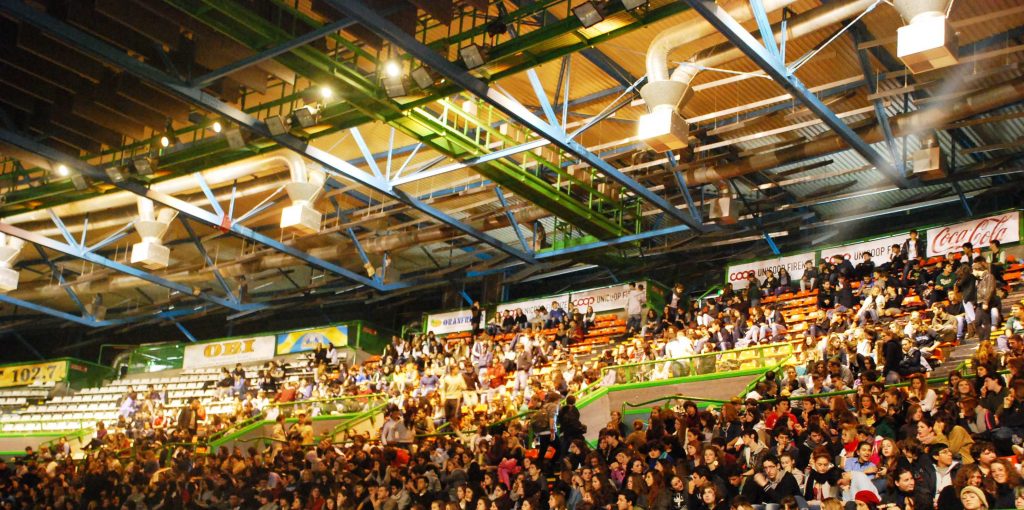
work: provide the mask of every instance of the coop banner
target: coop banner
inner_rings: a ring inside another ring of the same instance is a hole
[[[619,309],[625,309],[630,288],[628,284],[624,284],[571,293],[570,297],[572,302],[581,312],[585,312],[589,306],[592,306],[595,312],[602,312]]]
[[[230,339],[185,346],[183,368],[194,368],[216,366],[232,366],[237,363],[252,363],[273,358],[275,354],[275,336],[262,336],[258,337]]]
[[[332,344],[339,348],[348,345],[348,325],[337,325],[327,327],[296,331],[278,334],[276,338],[276,353],[280,355],[310,351],[314,350],[317,344],[325,345]]]
[[[864,242],[851,244],[822,250],[820,255],[822,259],[828,259],[836,255],[838,255],[850,260],[855,266],[861,259],[863,253],[869,253],[873,259],[883,259],[887,261],[892,245],[902,245],[904,241],[909,239],[909,234],[902,234]]]
[[[472,327],[471,320],[473,312],[469,309],[455,311],[437,314],[432,314],[427,316],[427,332],[431,331],[438,335],[443,335],[467,331],[471,331]],[[486,313],[481,310],[481,328],[486,322]]]
[[[959,251],[964,243],[971,242],[975,248],[987,248],[989,241],[998,240],[1003,244],[1020,241],[1020,211],[1011,211],[1005,213],[947,226],[932,228],[927,231],[927,253],[929,257],[943,255],[952,251]]]
[[[777,276],[780,269],[786,268],[794,282],[803,276],[804,261],[809,260],[814,261],[814,252],[809,252],[804,254],[775,258],[730,266],[727,275],[727,282],[732,283],[734,289],[745,289],[748,285],[747,279],[749,274],[755,274],[759,280],[764,280],[766,271],[771,270]]]

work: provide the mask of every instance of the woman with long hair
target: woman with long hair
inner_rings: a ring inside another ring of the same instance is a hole
[[[671,502],[671,496],[665,486],[664,479],[661,473],[651,470],[644,475],[644,481],[646,485],[646,490],[642,497],[643,504],[639,505],[648,510],[669,510]]]
[[[907,377],[909,384],[907,388],[908,400],[919,404],[924,412],[933,414],[937,403],[937,396],[936,392],[928,387],[924,374],[916,373]]]
[[[1022,478],[1011,462],[1003,458],[998,458],[991,463],[989,477],[995,486],[995,502],[992,508],[1013,508],[1015,505],[1015,496],[1014,489],[1022,485]]]

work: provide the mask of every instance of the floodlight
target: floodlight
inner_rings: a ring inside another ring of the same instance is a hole
[[[270,115],[265,121],[266,124],[271,136],[280,136],[286,134],[289,130],[285,123],[284,119],[279,115]]]
[[[419,88],[426,89],[434,85],[434,78],[426,67],[422,66],[412,71],[411,76],[412,78]]]
[[[484,53],[481,47],[475,44],[470,45],[459,49],[459,54],[467,68],[471,70],[482,66],[485,62],[485,58]]]
[[[572,9],[572,12],[584,28],[589,28],[599,23],[604,20],[604,17],[597,5],[592,1],[587,1]]]

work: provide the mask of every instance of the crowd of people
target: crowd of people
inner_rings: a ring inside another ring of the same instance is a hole
[[[471,337],[448,341],[430,333],[393,339],[378,361],[348,365],[328,346],[312,352],[308,374],[286,382],[281,367],[266,365],[250,382],[245,370],[225,371],[216,398],[236,401],[242,410],[236,419],[268,415],[274,423],[271,442],[202,452],[202,437],[214,429],[197,399],[159,428],[133,427],[137,415],[159,406],[153,392],[126,395],[123,422],[92,444],[84,459],[73,459],[66,441],[0,464],[0,508],[170,509],[523,510],[709,510],[768,508],[946,510],[1024,507],[1020,465],[1024,428],[1024,312],[1016,303],[1005,321],[1000,315],[999,247],[980,256],[971,251],[948,258],[948,266],[926,269],[919,263],[924,253],[915,234],[888,263],[865,272],[842,259],[806,271],[798,283],[773,275],[704,301],[693,301],[680,283],[668,293],[663,311],[627,309],[633,334],[589,360],[572,350],[572,339],[542,332],[572,325],[575,313],[510,323],[511,341],[495,341],[478,318]],[[667,401],[642,419],[627,421],[618,410],[600,424],[582,418],[575,398],[588,387],[623,382],[616,365],[650,361],[642,377],[657,380],[677,376],[689,355],[784,341],[799,345],[797,361],[780,372],[770,372],[748,393],[718,407],[691,401]],[[378,433],[340,437],[316,436],[311,419],[320,405],[298,406],[292,415],[271,404],[381,394],[388,402]],[[929,354],[939,343],[978,338],[969,375],[954,371],[940,384],[926,378],[939,360]],[[786,322],[782,306],[766,298],[801,289],[816,292],[818,309],[798,335]],[[909,313],[901,307],[903,296],[921,295],[925,307]],[[989,329],[1002,333],[991,342]]]

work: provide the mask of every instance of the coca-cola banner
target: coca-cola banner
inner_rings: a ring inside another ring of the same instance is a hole
[[[970,241],[975,248],[987,248],[988,243],[992,240],[998,240],[1003,244],[1020,241],[1020,211],[1011,211],[1005,213],[947,226],[932,228],[927,231],[927,253],[928,257],[943,255],[952,251],[960,251],[963,244]]]
[[[835,255],[839,255],[850,260],[856,265],[861,259],[863,253],[870,253],[873,259],[885,259],[882,261],[887,261],[892,245],[900,245],[910,237],[907,233],[874,240],[825,249],[820,252],[820,259],[829,259]]]
[[[814,261],[814,252],[770,259],[730,266],[727,273],[727,282],[732,283],[734,289],[743,289],[748,286],[747,277],[753,272],[759,280],[763,282],[766,270],[771,270],[777,276],[781,268],[785,268],[789,273],[794,283],[803,276],[804,262],[808,260]]]

